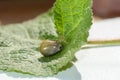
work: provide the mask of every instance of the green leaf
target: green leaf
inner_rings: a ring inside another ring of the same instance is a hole
[[[54,6],[54,15],[55,23],[57,30],[57,32],[61,38],[62,35],[62,39],[64,36],[65,40],[70,36],[68,35],[71,35],[73,31],[77,32],[78,31],[74,31],[78,28],[79,30],[79,25],[80,27],[82,21],[84,21],[85,17],[90,17],[91,17],[91,13],[89,13],[91,9],[90,10],[91,6],[90,8],[91,4],[91,0],[56,0],[56,2]],[[90,21],[92,20],[89,18],[87,21],[89,20]],[[87,23],[86,20],[85,22]],[[89,15],[86,15],[87,14]]]
[[[18,24],[2,25],[1,24],[0,31],[0,69],[2,70],[9,71],[13,71],[23,73],[31,74],[37,76],[48,76],[56,74],[64,68],[68,63],[70,64],[74,58],[74,56],[75,52],[81,48],[81,45],[85,44],[87,42],[88,32],[89,29],[91,24],[91,0],[57,0],[55,4],[54,11],[55,16],[56,29],[54,28],[55,26],[53,22],[53,18],[52,13],[49,12],[41,15],[34,19],[29,21]],[[60,33],[60,35],[62,34],[64,35],[66,39],[65,39],[67,43],[65,43],[62,51],[52,56],[46,57],[42,56],[39,51],[39,48],[42,41],[43,40],[47,38],[50,39],[54,37],[58,37]],[[66,10],[71,7],[73,7],[73,11],[71,10]],[[62,19],[63,15],[65,17],[67,17]],[[76,15],[73,15],[73,13],[76,13]],[[62,21],[65,23],[60,23]],[[62,11],[62,14],[59,12]],[[57,34],[56,32],[57,29]]]

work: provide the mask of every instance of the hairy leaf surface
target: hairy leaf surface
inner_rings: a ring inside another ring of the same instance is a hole
[[[0,69],[3,70],[8,71],[12,71],[30,74],[38,76],[47,76],[55,74],[62,70],[62,68],[68,64],[68,63],[72,63],[73,58],[74,60],[74,55],[76,51],[78,51],[81,47],[81,46],[87,42],[88,32],[89,29],[91,24],[91,0],[56,0],[56,2],[54,8],[54,16],[55,26],[52,17],[53,17],[50,12],[41,15],[34,19],[29,21],[17,24],[1,25],[0,30]],[[60,36],[64,36],[65,38],[66,43],[65,43],[62,51],[52,56],[46,57],[42,56],[39,51],[39,48],[42,41],[43,40],[47,38],[48,40],[49,38],[51,39],[54,37],[58,37]]]

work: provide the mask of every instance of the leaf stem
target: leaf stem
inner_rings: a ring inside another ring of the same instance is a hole
[[[95,48],[104,47],[116,46],[120,46],[120,40],[119,39],[115,40],[100,40],[92,41],[88,41],[88,43],[86,45],[82,46],[82,50],[83,49]]]

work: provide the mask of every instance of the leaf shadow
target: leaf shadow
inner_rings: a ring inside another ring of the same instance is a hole
[[[0,78],[4,79],[2,78],[6,77],[6,79],[11,79],[12,77],[12,80],[18,80],[16,79],[23,80],[48,80],[46,79],[51,80],[49,79],[56,80],[81,80],[81,74],[80,73],[74,65],[72,68],[71,66],[71,68],[64,71],[58,73],[57,75],[46,77],[32,76],[34,75],[25,74],[13,72],[0,71]]]

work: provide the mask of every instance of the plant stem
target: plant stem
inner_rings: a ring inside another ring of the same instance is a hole
[[[82,46],[82,50],[83,49],[95,48],[104,47],[116,46],[120,46],[120,40],[99,40],[97,41],[88,41],[88,43],[86,45]]]

